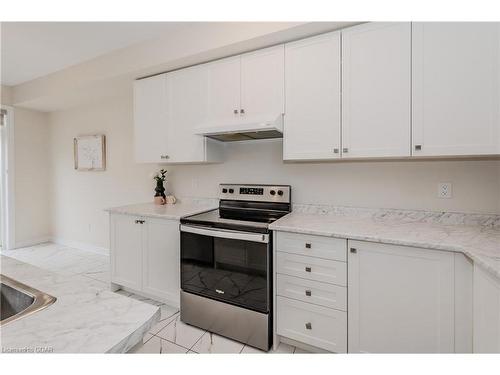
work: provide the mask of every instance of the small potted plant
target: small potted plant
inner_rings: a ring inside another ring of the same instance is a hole
[[[155,190],[154,203],[159,205],[163,205],[166,204],[166,199],[164,183],[166,179],[166,176],[167,170],[161,169],[161,170],[153,174],[153,179],[156,180],[156,186]]]

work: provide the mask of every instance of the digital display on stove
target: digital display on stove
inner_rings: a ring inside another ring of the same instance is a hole
[[[263,195],[264,191],[264,189],[263,188],[247,187],[241,187],[240,190],[239,194],[254,195]]]

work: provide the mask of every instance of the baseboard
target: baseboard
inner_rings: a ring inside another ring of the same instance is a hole
[[[43,236],[37,238],[19,241],[16,241],[14,246],[13,248],[15,249],[33,246],[38,245],[44,243],[51,242],[51,237],[49,236]]]
[[[49,240],[54,243],[65,246],[77,249],[91,252],[103,255],[109,256],[109,249],[107,248],[86,243],[54,237]]]

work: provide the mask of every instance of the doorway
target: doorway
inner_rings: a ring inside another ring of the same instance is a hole
[[[1,250],[6,250],[14,248],[14,218],[13,214],[14,210],[14,187],[13,183],[14,169],[14,154],[13,143],[14,131],[14,113],[12,107],[2,105],[0,109],[0,242]]]

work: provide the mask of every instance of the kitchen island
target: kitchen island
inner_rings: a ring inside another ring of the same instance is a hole
[[[142,341],[144,334],[158,321],[160,314],[159,308],[109,291],[109,286],[78,275],[69,276],[44,270],[5,256],[1,256],[1,273],[6,276],[57,298],[56,302],[44,309],[10,322],[0,327],[0,344],[2,353],[124,353]]]

